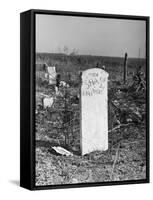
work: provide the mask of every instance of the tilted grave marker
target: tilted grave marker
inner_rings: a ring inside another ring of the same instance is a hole
[[[49,85],[55,85],[56,83],[56,74],[57,76],[56,71],[56,67],[54,66],[48,66],[45,62],[45,66],[46,70],[45,68],[46,73],[45,74],[45,78],[48,79]]]
[[[82,74],[81,97],[81,151],[82,155],[89,153],[96,150],[104,151],[108,149],[108,102],[107,91],[108,73],[105,71],[99,68],[94,68],[86,70]]]

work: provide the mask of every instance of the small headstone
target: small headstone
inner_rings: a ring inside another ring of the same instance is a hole
[[[100,151],[104,151],[108,149],[108,107],[107,102],[108,100],[107,95],[107,91],[108,73],[105,71],[99,68],[93,68],[87,70],[82,73],[81,97],[81,149],[82,155],[84,155],[93,151],[100,150]]]
[[[47,66],[47,70],[49,79],[49,84],[51,85],[55,85],[56,83],[56,74],[57,76],[56,71],[56,67],[54,66]]]
[[[45,97],[43,100],[43,106],[44,108],[51,107],[52,107],[54,100],[54,98],[52,97]]]

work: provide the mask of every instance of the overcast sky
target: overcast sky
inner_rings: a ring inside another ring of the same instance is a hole
[[[126,51],[129,57],[139,57],[139,48],[140,50],[140,57],[144,58],[146,49],[145,50],[146,42],[146,26],[145,21],[139,20],[130,20],[110,19],[96,18],[78,17],[64,16],[48,15],[36,14],[36,51],[39,52],[58,53],[63,50],[64,46],[68,47],[70,53],[74,48],[78,50],[78,54],[92,55],[109,56],[116,56],[123,57]]]

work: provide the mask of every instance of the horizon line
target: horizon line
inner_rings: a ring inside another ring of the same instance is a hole
[[[61,54],[67,56],[92,56],[103,57],[107,57],[120,58],[124,58],[124,56],[113,56],[99,55],[85,54],[76,54],[74,55],[62,53],[48,52],[35,52],[36,54],[40,53],[39,54],[43,53],[41,54]],[[138,59],[146,59],[146,57],[129,57],[127,58]],[[125,52],[125,53],[129,54],[126,52]]]

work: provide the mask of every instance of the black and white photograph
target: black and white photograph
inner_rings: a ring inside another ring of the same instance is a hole
[[[0,169],[0,196],[7,200],[26,200],[30,199],[45,200],[51,199],[60,200],[91,200],[95,199],[118,200],[140,200],[151,199],[153,182],[153,157],[152,120],[153,114],[151,105],[153,94],[151,87],[153,83],[152,75],[153,71],[152,45],[150,36],[153,31],[153,22],[152,1],[127,0],[127,2],[120,0],[110,0],[106,1],[60,0],[53,1],[49,0],[42,1],[29,0],[23,1],[17,0],[11,1],[7,0],[1,2],[1,10],[0,14],[1,24],[0,38],[1,50],[1,90],[1,110],[1,126],[0,130],[1,134],[0,156],[1,160]]]
[[[99,16],[84,16],[49,14],[38,13],[35,14],[35,119],[35,181],[35,186],[75,185],[79,184],[124,182],[129,181],[140,181],[145,182],[147,179],[148,161],[147,140],[148,142],[147,101],[148,84],[147,75],[147,27],[145,18],[130,18]]]

